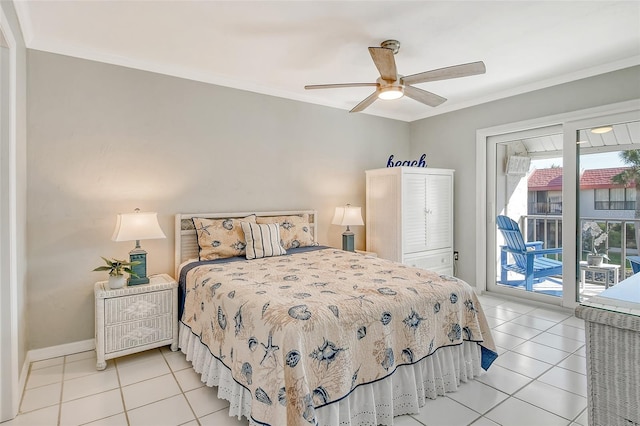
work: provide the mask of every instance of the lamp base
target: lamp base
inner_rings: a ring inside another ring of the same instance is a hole
[[[135,285],[148,284],[150,281],[146,274],[146,255],[147,253],[144,249],[136,248],[130,252],[130,263],[135,261],[140,262],[139,264],[131,267],[132,271],[138,276],[137,278],[130,276],[127,283],[129,285]]]
[[[342,234],[342,249],[346,251],[349,251],[354,252],[355,250],[354,237],[354,233],[350,231],[347,231]]]

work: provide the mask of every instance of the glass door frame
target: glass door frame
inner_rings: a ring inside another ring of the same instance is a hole
[[[610,122],[638,121],[640,114],[640,99],[628,101],[556,115],[476,130],[476,205],[478,213],[476,219],[476,287],[478,291],[487,291],[489,281],[496,278],[495,260],[489,253],[496,253],[495,236],[495,201],[488,198],[489,175],[495,179],[496,164],[495,159],[495,140],[491,142],[488,138],[516,132],[555,125],[562,125],[563,136],[563,200],[574,200],[563,204],[569,208],[563,208],[563,298],[526,293],[526,299],[573,308],[577,306],[576,296],[579,283],[577,245],[569,243],[576,240],[578,217],[578,204],[577,131],[584,128],[593,127]],[[567,185],[566,182],[575,182],[575,185]],[[493,154],[493,161],[487,156]],[[490,239],[494,246],[489,246]]]
[[[580,273],[578,265],[580,250],[579,243],[575,236],[581,233],[579,223],[580,219],[579,202],[579,172],[578,168],[579,148],[579,131],[602,126],[631,122],[640,120],[640,109],[605,115],[600,115],[579,120],[570,121],[564,124],[565,151],[563,161],[568,161],[568,157],[573,158],[570,170],[563,170],[563,181],[570,182],[564,178],[573,176],[573,181],[576,185],[563,185],[563,199],[576,200],[571,205],[571,211],[565,216],[563,209],[563,241],[571,241],[575,239],[576,243],[563,248],[563,259],[565,254],[574,259],[575,269],[573,273],[575,277],[575,284],[563,282],[563,304],[568,307],[575,308],[579,303],[578,299],[580,280]],[[566,271],[563,267],[563,277]]]
[[[503,203],[498,204],[498,167],[502,166],[498,160],[498,146],[513,141],[530,138],[562,134],[564,129],[561,124],[548,124],[512,132],[507,132],[497,135],[491,135],[486,138],[486,159],[487,168],[486,187],[487,191],[486,198],[488,204],[487,211],[486,253],[495,253],[495,258],[487,254],[486,290],[496,294],[500,294],[515,297],[523,297],[527,299],[550,304],[559,304],[559,297],[546,294],[531,292],[526,292],[520,288],[516,289],[509,286],[500,285],[496,283],[499,257],[497,238],[497,231],[495,219],[498,214],[508,214],[500,210],[504,207]]]
[[[0,31],[2,38],[0,52],[0,83],[2,94],[0,105],[0,252],[0,323],[2,342],[0,346],[0,421],[12,419],[17,415],[22,392],[20,380],[18,329],[18,296],[17,259],[16,212],[17,207],[16,180],[16,159],[17,60],[16,39],[8,22],[4,9],[0,7]]]

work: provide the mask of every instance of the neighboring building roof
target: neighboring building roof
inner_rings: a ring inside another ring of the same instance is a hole
[[[629,168],[627,167],[615,167],[617,168],[597,169],[584,170],[580,178],[580,189],[622,188],[625,185],[617,185],[612,183],[612,177]],[[558,191],[562,189],[562,167],[555,167],[557,168],[535,169],[528,179],[528,187],[529,191]],[[635,186],[633,183],[625,186],[631,188]]]
[[[598,169],[585,170],[582,175],[580,181],[580,188],[585,189],[619,188],[625,187],[625,185],[612,184],[612,178],[623,171],[629,169],[629,167],[616,167],[618,168]],[[635,187],[634,183],[626,185],[628,187]]]
[[[562,167],[553,167],[555,168],[535,169],[528,179],[528,187],[529,191],[545,191],[562,190]]]

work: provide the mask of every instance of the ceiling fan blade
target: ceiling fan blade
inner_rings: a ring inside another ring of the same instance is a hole
[[[485,64],[481,61],[471,63],[442,68],[407,76],[401,78],[401,82],[406,85],[449,79],[464,77],[485,73],[486,69]]]
[[[310,85],[306,85],[304,88],[308,90],[313,89],[321,89],[338,88],[342,88],[359,87],[378,86],[378,83],[343,83],[341,84],[328,84]]]
[[[426,105],[434,107],[439,105],[446,101],[447,99],[430,92],[414,87],[409,86],[405,86],[404,90],[404,94],[409,97]]]
[[[389,81],[395,81],[397,78],[397,72],[393,50],[381,47],[368,47],[370,54],[380,74],[382,79]]]
[[[379,91],[377,89],[376,91],[362,101],[352,109],[351,108],[350,113],[363,111],[366,108],[372,104],[378,97],[378,95]]]

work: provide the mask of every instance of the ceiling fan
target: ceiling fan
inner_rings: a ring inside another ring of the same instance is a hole
[[[342,88],[371,86],[376,88],[375,92],[356,105],[350,112],[359,112],[370,106],[377,98],[387,100],[400,98],[405,95],[424,104],[434,107],[443,103],[447,99],[432,93],[418,88],[413,85],[427,82],[457,78],[486,73],[485,64],[481,61],[441,68],[407,76],[398,75],[397,71],[394,56],[399,50],[400,42],[396,40],[386,40],[381,43],[381,47],[368,47],[369,52],[379,72],[380,76],[375,83],[352,83],[309,85],[305,86],[306,90],[314,89]]]

